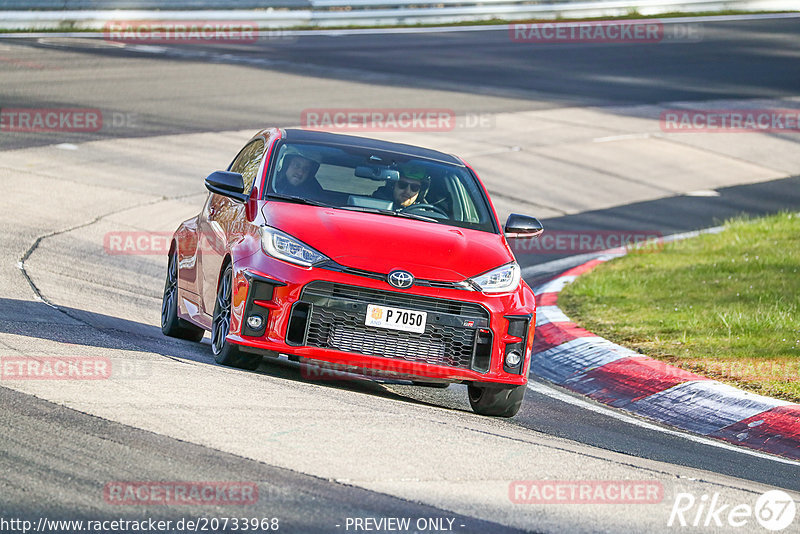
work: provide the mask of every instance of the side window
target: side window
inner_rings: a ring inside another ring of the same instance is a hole
[[[458,179],[454,179],[454,184],[457,196],[460,201],[462,213],[462,219],[464,222],[477,223],[483,222],[479,214],[473,199],[479,194],[476,188],[472,186],[471,191],[468,191],[468,185]]]
[[[244,192],[249,194],[253,185],[263,156],[265,145],[263,139],[257,139],[246,146],[238,155],[231,166],[230,171],[242,174],[244,181]]]

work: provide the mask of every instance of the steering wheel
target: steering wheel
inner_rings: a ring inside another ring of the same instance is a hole
[[[415,203],[400,210],[400,212],[429,211],[436,213],[446,218],[448,218],[447,214],[444,210],[437,206],[431,204],[425,203]]]

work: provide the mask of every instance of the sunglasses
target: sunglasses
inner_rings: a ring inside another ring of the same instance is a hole
[[[419,191],[421,187],[419,183],[404,181],[398,181],[395,186],[399,190],[403,190],[407,188],[411,190],[410,191],[415,193]]]

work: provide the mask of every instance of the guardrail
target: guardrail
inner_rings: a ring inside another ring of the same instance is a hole
[[[759,11],[800,11],[800,0],[605,0],[556,2],[548,1],[533,3],[521,0],[440,0],[435,3],[421,3],[417,0],[351,0],[346,3],[342,0],[272,0],[265,2],[250,0],[228,0],[223,4],[216,0],[108,0],[104,1],[94,0],[0,0],[0,29],[102,29],[111,21],[201,21],[246,21],[268,28],[441,24],[474,21],[606,17],[626,15],[635,12],[642,15],[656,15],[669,12],[712,12],[726,10]],[[121,9],[134,4],[138,9]],[[49,7],[60,4],[62,9]],[[102,3],[104,9],[94,9]],[[148,9],[151,5],[160,9]],[[27,10],[19,10],[24,5]]]
[[[262,9],[286,7],[310,7],[311,3],[307,0],[0,0],[0,11],[7,10],[21,11],[30,10],[51,10],[55,11],[86,10],[147,10],[151,9],[166,10],[207,10],[230,9]]]

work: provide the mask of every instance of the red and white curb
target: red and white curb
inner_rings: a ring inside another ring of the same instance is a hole
[[[537,317],[531,368],[534,374],[556,384],[600,402],[689,432],[800,461],[800,405],[747,392],[647,357],[595,335],[572,322],[557,306],[558,293],[578,276],[589,271],[599,264],[623,254],[618,252],[602,255],[564,272],[559,276],[535,288],[537,299]]]

